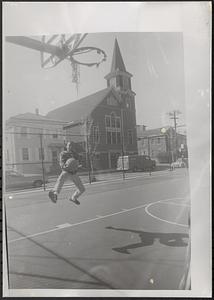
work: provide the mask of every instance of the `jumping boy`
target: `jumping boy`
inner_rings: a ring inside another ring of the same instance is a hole
[[[85,191],[85,188],[80,178],[77,174],[77,169],[73,170],[69,169],[66,165],[66,161],[73,158],[73,159],[77,161],[79,160],[79,156],[76,152],[73,147],[74,143],[72,142],[68,142],[66,146],[66,150],[61,152],[60,155],[60,166],[62,170],[61,174],[58,178],[54,187],[49,193],[49,197],[53,203],[56,203],[57,201],[58,196],[66,180],[69,179],[74,182],[75,185],[77,189],[76,190],[73,194],[69,200],[73,202],[78,205],[81,203],[76,199]]]

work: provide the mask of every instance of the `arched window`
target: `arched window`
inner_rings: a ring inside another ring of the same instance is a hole
[[[119,87],[123,87],[123,76],[122,75],[118,75],[116,78],[116,86]]]
[[[116,127],[116,116],[115,112],[112,112],[111,115],[111,127],[114,128]]]
[[[106,143],[109,144],[120,144],[121,142],[121,120],[119,116],[118,117],[114,111],[109,114],[111,115],[107,115],[105,116],[106,130]]]

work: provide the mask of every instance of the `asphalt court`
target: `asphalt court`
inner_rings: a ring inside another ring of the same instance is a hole
[[[117,190],[115,182],[114,187],[108,190],[105,185],[90,188],[82,198],[80,206],[76,206],[67,200],[67,191],[64,191],[59,202],[54,204],[45,200],[45,193],[36,203],[38,196],[34,193],[32,197],[36,197],[32,201],[33,205],[25,205],[28,200],[25,193],[24,198],[17,199],[20,205],[16,207],[16,200],[11,201],[7,208],[10,267],[10,279],[13,288],[54,288],[77,289],[168,289],[177,288],[185,267],[185,259],[186,247],[189,239],[188,224],[188,215],[190,207],[189,190],[186,177],[176,176],[153,181],[155,188],[151,188],[151,184],[142,183],[141,179],[119,184]],[[169,187],[165,189],[166,181]],[[160,276],[163,271],[165,276]]]

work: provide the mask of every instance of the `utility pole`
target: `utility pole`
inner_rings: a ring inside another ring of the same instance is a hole
[[[86,137],[86,161],[88,168],[89,183],[91,184],[92,180],[91,179],[91,165],[89,149],[89,142],[90,128],[89,119],[87,118],[85,122],[86,131],[85,129]]]
[[[42,140],[42,134],[39,134],[40,138],[41,155],[42,166],[43,178],[43,186],[45,192],[46,189],[45,181],[45,177],[44,162],[44,152]]]
[[[122,144],[122,150],[121,148],[122,152],[122,159],[123,175],[123,180],[125,180],[125,176],[124,163],[124,153],[125,155],[124,150],[124,130],[123,115],[123,108],[121,103],[121,133],[122,141],[121,146]]]
[[[148,135],[148,155],[150,158],[150,139]]]
[[[178,116],[178,115],[182,113],[178,110],[174,110],[171,112],[169,112],[170,119],[173,119],[174,121],[175,138],[175,161],[177,158],[177,120],[179,119]]]

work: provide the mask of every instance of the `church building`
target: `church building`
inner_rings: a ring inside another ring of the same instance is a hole
[[[66,140],[75,142],[79,147],[78,151],[82,156],[83,161],[91,158],[93,161],[93,167],[97,169],[115,169],[118,157],[123,154],[124,155],[137,154],[136,112],[135,105],[135,94],[132,90],[131,81],[132,75],[126,69],[117,40],[115,39],[111,68],[110,72],[104,77],[108,86],[104,89],[85,97],[49,112],[46,117],[51,119],[60,120],[67,123],[64,127]]]

